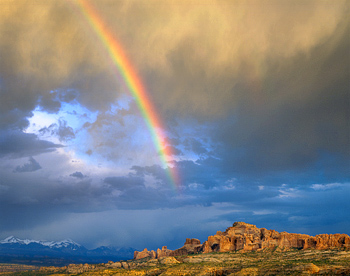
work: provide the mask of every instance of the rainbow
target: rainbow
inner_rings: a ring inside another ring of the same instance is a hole
[[[78,5],[89,23],[104,45],[118,71],[124,80],[128,88],[135,99],[138,107],[151,134],[153,142],[160,156],[162,163],[167,169],[168,176],[170,181],[175,188],[179,190],[180,186],[179,175],[175,168],[169,166],[173,153],[171,149],[170,144],[167,140],[162,123],[151,101],[150,101],[143,83],[125,54],[121,45],[108,29],[99,15],[92,5],[86,0],[77,0]]]

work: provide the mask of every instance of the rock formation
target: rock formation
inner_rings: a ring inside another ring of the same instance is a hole
[[[135,251],[134,254],[134,259],[141,259],[149,257],[152,259],[158,258],[157,257],[156,252],[154,250],[148,251],[146,247],[143,251],[139,252],[140,251]]]
[[[187,255],[197,253],[201,251],[202,247],[202,245],[198,239],[191,239],[187,238],[185,243],[184,246],[171,252],[170,252],[169,256],[176,256]]]
[[[152,259],[159,259],[162,257],[178,256],[192,254],[200,252],[202,247],[199,240],[197,239],[191,239],[187,238],[185,243],[183,247],[180,248],[175,250],[171,250],[167,249],[167,246],[163,246],[162,249],[157,249],[157,251],[149,251],[145,248],[142,252],[136,251],[134,253],[134,259],[140,259],[148,257]]]
[[[167,249],[167,246],[163,246],[162,249],[157,249],[156,254],[156,258],[158,259],[162,257],[166,257],[169,256],[169,255],[172,250]]]
[[[268,230],[264,228],[258,228],[254,225],[242,222],[235,222],[232,227],[230,227],[224,232],[219,231],[213,236],[209,236],[207,241],[203,243],[202,253],[215,252],[224,252],[242,250],[247,251],[279,248],[280,249],[288,249],[292,248],[305,249],[311,248],[316,249],[325,249],[335,247],[345,247],[350,248],[350,237],[345,234],[323,234],[314,236],[310,236],[305,234],[292,234],[285,232],[280,233],[274,230]]]
[[[158,259],[164,257],[186,255],[197,253],[224,252],[237,251],[249,251],[269,249],[274,249],[285,250],[293,248],[302,249],[316,249],[341,248],[350,248],[350,237],[345,234],[323,234],[314,236],[310,236],[305,234],[292,234],[285,232],[280,233],[274,230],[268,230],[264,228],[258,228],[254,225],[242,222],[235,222],[232,227],[227,228],[225,232],[218,231],[215,235],[209,237],[202,245],[198,239],[187,239],[183,247],[175,250],[170,250],[165,246],[155,252],[145,249],[141,252],[135,251],[134,255],[134,259],[140,259],[148,257],[152,259]]]

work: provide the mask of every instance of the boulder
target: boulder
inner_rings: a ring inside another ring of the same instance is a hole
[[[315,274],[319,272],[320,270],[320,268],[312,263],[310,263],[306,264],[300,265],[294,268],[293,270],[298,271],[303,274]]]
[[[108,267],[113,268],[121,268],[122,266],[121,262],[114,262],[110,263],[109,261],[108,266]]]
[[[168,265],[170,264],[174,264],[181,263],[173,257],[162,257],[160,258],[159,259],[159,263]]]

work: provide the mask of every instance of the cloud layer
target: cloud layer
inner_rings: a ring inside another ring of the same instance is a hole
[[[105,48],[74,1],[6,0],[1,2],[0,17],[0,221],[0,236],[16,234],[34,238],[59,239],[70,237],[90,246],[106,244],[155,247],[165,244],[179,248],[186,237],[198,235],[201,239],[240,220],[255,223],[260,227],[314,234],[325,232],[347,232],[349,228],[348,201],[350,174],[350,117],[349,88],[350,70],[349,1],[213,1],[133,1],[89,0],[109,30],[121,44],[143,83],[164,125],[174,155],[172,164],[179,173],[182,181],[181,192],[177,193],[169,184],[166,170],[162,167],[147,127],[133,98]],[[82,235],[83,229],[92,229]]]

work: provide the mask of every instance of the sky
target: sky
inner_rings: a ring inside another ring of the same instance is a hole
[[[0,9],[0,240],[12,235],[22,238],[49,240],[72,239],[90,249],[104,245],[156,249],[166,244],[171,250],[181,247],[187,238],[197,238],[204,242],[208,236],[224,230],[236,221],[242,221],[269,229],[314,235],[322,233],[350,233],[350,1],[298,1],[152,0],[84,0],[80,4],[76,1],[40,0],[1,0]],[[161,121],[162,145],[168,149],[167,163],[162,162],[162,152],[156,146],[144,115],[104,42],[89,21],[81,6],[90,5],[112,37],[119,43],[143,87],[157,117]],[[169,178],[169,168],[179,176],[178,183]]]

